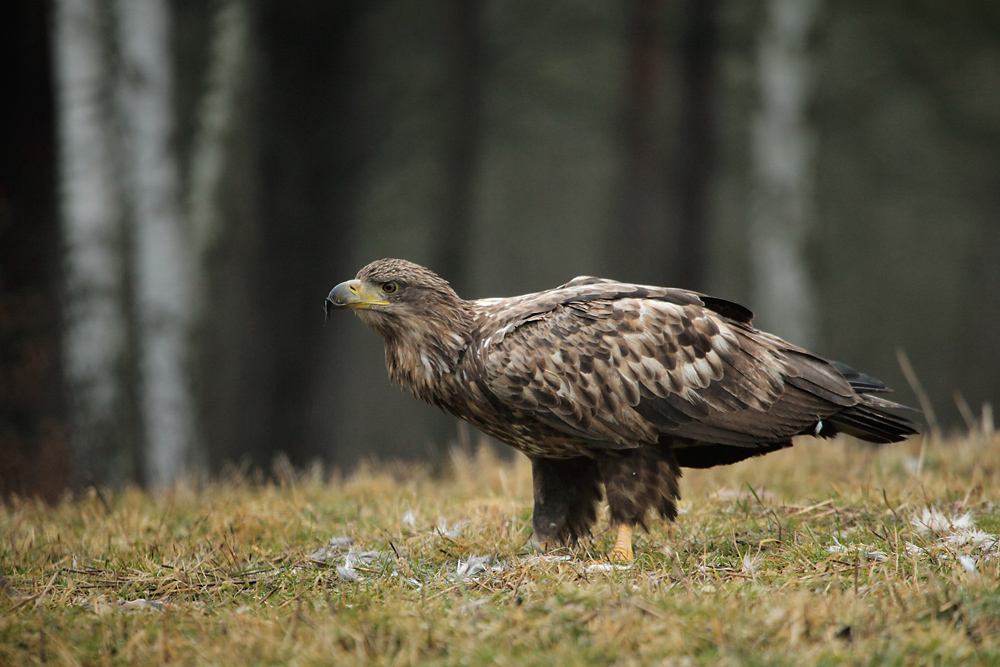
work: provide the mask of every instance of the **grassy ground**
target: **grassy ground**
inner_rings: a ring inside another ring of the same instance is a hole
[[[628,570],[591,567],[611,546],[604,519],[593,541],[574,551],[543,558],[529,554],[531,484],[526,460],[503,464],[487,453],[471,458],[455,455],[452,473],[438,480],[413,467],[375,466],[343,480],[324,481],[318,472],[295,473],[279,465],[275,484],[233,475],[203,486],[181,485],[163,494],[91,492],[53,507],[23,500],[0,509],[0,665],[69,664],[495,664],[941,664],[1000,663],[1000,568],[995,537],[1000,531],[1000,436],[928,442],[922,459],[919,441],[874,450],[849,441],[802,441],[797,447],[750,462],[708,471],[689,471],[683,483],[682,515],[673,527],[656,522],[637,538],[637,560]]]

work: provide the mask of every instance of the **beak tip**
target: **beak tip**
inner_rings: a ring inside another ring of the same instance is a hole
[[[352,301],[354,296],[349,287],[348,283],[341,283],[333,288],[326,297],[324,306],[327,319],[333,310],[341,310],[349,307]]]

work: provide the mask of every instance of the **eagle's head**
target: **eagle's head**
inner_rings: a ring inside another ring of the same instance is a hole
[[[327,316],[333,310],[351,309],[366,323],[380,333],[385,343],[387,366],[392,379],[425,400],[432,400],[428,395],[439,378],[452,372],[469,343],[471,318],[467,302],[461,300],[447,282],[428,269],[408,261],[397,259],[380,259],[362,268],[355,279],[340,283],[329,294],[326,300]]]
[[[327,316],[332,310],[353,309],[363,321],[385,335],[402,334],[403,330],[411,327],[439,313],[444,314],[460,305],[461,300],[447,282],[428,269],[409,261],[397,259],[382,259],[371,263],[360,270],[356,278],[339,284],[329,294],[326,300]]]

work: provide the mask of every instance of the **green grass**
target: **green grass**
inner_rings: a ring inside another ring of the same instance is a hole
[[[276,466],[276,484],[234,474],[207,484],[182,484],[162,493],[92,491],[53,507],[22,499],[0,509],[0,665],[214,664],[218,665],[449,664],[898,665],[1000,663],[1000,573],[995,536],[1000,530],[1000,436],[928,441],[918,473],[920,441],[874,449],[846,440],[809,442],[758,460],[709,471],[689,471],[683,482],[682,514],[672,527],[656,520],[637,540],[637,558],[632,568],[601,571],[587,566],[607,553],[612,537],[601,519],[594,541],[562,554],[568,561],[530,555],[531,470],[524,459],[501,464],[484,448],[478,457],[454,456],[450,474],[434,479],[420,468],[375,464],[343,480]],[[953,519],[969,513],[980,543],[963,543],[946,521],[929,532],[913,524],[929,507]],[[478,555],[492,558],[483,572],[459,577],[458,564]],[[326,565],[309,559],[333,538],[352,538],[354,544],[331,548]],[[350,549],[353,568],[344,567]]]

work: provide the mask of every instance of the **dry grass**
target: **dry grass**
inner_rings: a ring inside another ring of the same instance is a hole
[[[0,665],[69,664],[502,664],[963,664],[1000,662],[1000,596],[996,536],[1000,531],[996,494],[1000,484],[1000,437],[980,437],[929,442],[917,473],[920,441],[875,450],[846,440],[801,443],[792,450],[713,471],[690,471],[684,481],[683,514],[673,527],[657,523],[637,540],[637,560],[630,569],[603,571],[585,565],[607,551],[611,536],[603,533],[562,560],[529,556],[530,472],[524,459],[503,465],[487,452],[474,459],[456,455],[452,474],[442,480],[399,466],[373,467],[343,480],[325,481],[317,472],[294,473],[278,465],[276,484],[235,476],[202,486],[180,485],[166,493],[87,494],[54,507],[23,500],[0,510]]]

